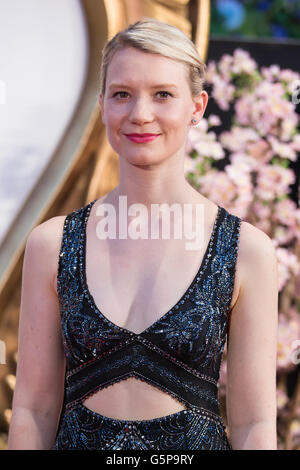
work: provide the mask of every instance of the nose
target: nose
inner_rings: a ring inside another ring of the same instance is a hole
[[[132,101],[131,110],[130,108],[129,118],[131,122],[139,124],[142,124],[146,122],[150,122],[153,120],[153,116],[151,108],[151,105],[148,100],[144,97],[140,97]]]

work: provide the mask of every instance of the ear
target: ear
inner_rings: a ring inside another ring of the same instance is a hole
[[[203,117],[208,101],[208,96],[207,92],[203,90],[199,95],[193,98],[194,104],[194,111],[192,115],[192,118],[196,119],[198,121]]]
[[[103,124],[105,124],[104,113],[104,109],[103,96],[100,92],[99,97],[99,102],[101,114]]]

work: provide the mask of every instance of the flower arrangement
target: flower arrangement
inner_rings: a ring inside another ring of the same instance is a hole
[[[278,260],[279,286],[278,350],[277,357],[278,449],[300,449],[300,380],[299,367],[295,385],[290,392],[288,385],[289,373],[297,371],[297,366],[300,362],[300,209],[290,196],[290,187],[296,180],[294,171],[290,168],[291,162],[295,162],[300,148],[299,120],[293,95],[296,81],[300,81],[300,75],[288,69],[282,69],[277,65],[259,68],[248,52],[238,48],[232,55],[224,54],[218,62],[210,61],[207,67],[206,81],[212,89],[211,96],[221,111],[232,111],[232,117],[229,130],[222,130],[217,134],[211,129],[221,125],[221,118],[215,114],[201,120],[198,126],[190,129],[186,149],[185,174],[190,183],[206,197],[267,233],[274,243]],[[225,407],[226,375],[226,346],[220,372],[220,401]],[[223,169],[218,169],[221,162]]]

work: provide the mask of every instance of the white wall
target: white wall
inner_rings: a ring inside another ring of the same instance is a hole
[[[79,0],[0,0],[0,84],[0,179],[0,243],[27,195],[47,164],[73,113],[80,95],[85,78],[88,55],[88,42],[85,21]]]

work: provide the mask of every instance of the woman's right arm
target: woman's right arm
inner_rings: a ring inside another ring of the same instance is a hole
[[[13,398],[11,419],[8,440],[8,450],[15,450],[27,449],[42,450],[51,449],[54,444],[64,396],[65,357],[62,339],[60,314],[58,297],[54,288],[54,277],[57,273],[59,253],[65,216],[58,216],[50,219],[34,228],[29,234],[26,245],[23,264],[21,298],[18,338],[18,357],[15,388]]]

